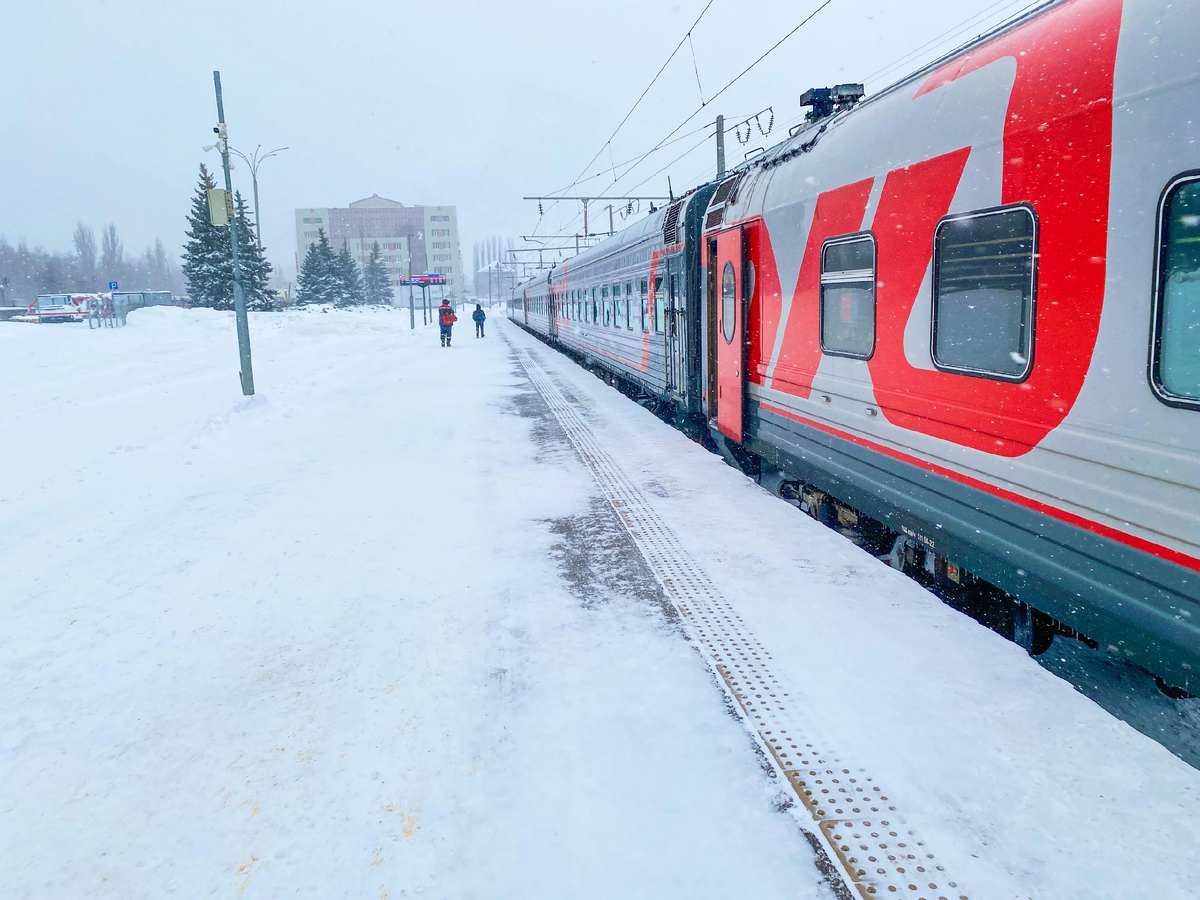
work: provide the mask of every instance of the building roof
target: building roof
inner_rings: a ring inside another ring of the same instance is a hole
[[[371,197],[349,203],[349,208],[404,208],[404,204],[396,201],[381,197],[377,194],[373,194]]]

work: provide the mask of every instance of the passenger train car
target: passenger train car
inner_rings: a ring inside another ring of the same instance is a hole
[[[637,396],[667,408],[681,425],[696,422],[727,456],[817,517],[939,585],[946,597],[1039,653],[1056,633],[1080,636],[1142,664],[1168,684],[1200,694],[1200,87],[1200,7],[1163,0],[1059,0],[994,32],[870,98],[818,91],[812,117],[783,143],[514,290],[509,316]]]

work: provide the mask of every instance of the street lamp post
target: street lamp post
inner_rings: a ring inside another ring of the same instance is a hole
[[[230,147],[230,151],[245,161],[249,167],[252,177],[257,241],[260,252],[262,248],[261,235],[261,222],[259,210],[259,194],[257,180],[257,171],[260,164],[267,159],[288,148],[287,146],[275,149],[266,154],[259,156],[261,144],[256,147],[252,155],[248,157],[240,151]]]

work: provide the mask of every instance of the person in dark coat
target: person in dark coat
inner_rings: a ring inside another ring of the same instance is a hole
[[[447,347],[451,346],[452,325],[457,321],[457,317],[448,299],[444,299],[442,305],[438,308],[441,343],[443,347]]]
[[[471,314],[476,326],[476,337],[480,338],[484,337],[486,315],[482,308],[481,304],[477,303],[476,310]]]

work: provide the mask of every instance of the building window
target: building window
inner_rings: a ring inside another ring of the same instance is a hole
[[[933,361],[939,368],[971,375],[1018,381],[1027,377],[1032,366],[1036,236],[1036,220],[1031,209],[1024,206],[950,217],[940,222],[934,236]]]
[[[1159,225],[1159,248],[1151,377],[1155,392],[1163,401],[1173,405],[1200,408],[1200,173],[1177,179],[1168,189],[1160,208]]]
[[[822,350],[827,353],[867,360],[873,354],[875,338],[875,242],[871,234],[827,241],[822,249],[820,326]]]

